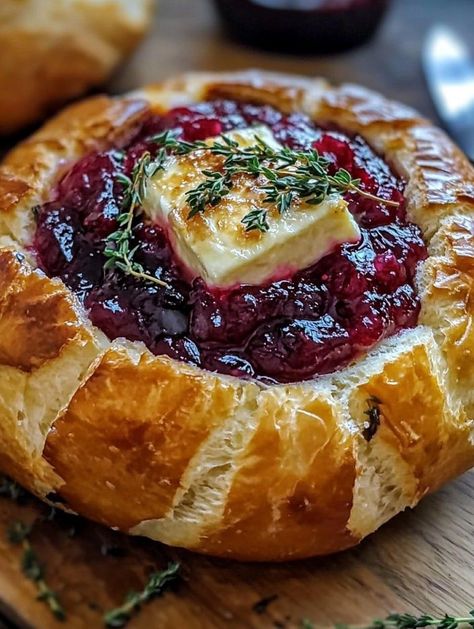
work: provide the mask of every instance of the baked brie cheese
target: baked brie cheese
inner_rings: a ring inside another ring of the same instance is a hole
[[[265,192],[259,179],[247,173],[238,174],[231,192],[205,213],[198,213],[189,220],[190,209],[187,194],[205,181],[205,172],[218,172],[224,158],[201,149],[192,154],[170,157],[159,172],[149,182],[143,208],[152,220],[165,227],[171,236],[174,248],[194,278],[201,277],[210,285],[224,287],[247,283],[259,284],[271,278],[275,279],[306,267],[322,258],[339,244],[346,242],[356,242],[361,238],[358,226],[348,209],[346,201],[339,195],[332,195],[318,203],[300,202],[293,211],[279,212],[274,202],[268,209],[272,224],[267,231],[246,231],[244,217],[264,205]],[[254,146],[258,140],[277,150],[282,148],[267,127],[255,127],[229,133],[207,141],[211,146],[226,139],[236,143],[243,149]]]
[[[474,465],[474,253],[474,171],[467,160],[445,135],[412,110],[357,86],[331,87],[326,81],[260,72],[189,74],[116,98],[92,97],[67,109],[6,156],[0,171],[0,469],[46,501],[123,531],[209,554],[246,560],[284,560],[331,553],[353,546],[396,514]]]

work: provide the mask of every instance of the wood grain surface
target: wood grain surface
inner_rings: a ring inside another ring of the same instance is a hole
[[[31,540],[47,571],[47,577],[69,612],[66,626],[77,629],[102,627],[102,611],[118,604],[129,590],[141,587],[152,569],[165,567],[169,559],[180,559],[183,577],[178,587],[144,608],[128,627],[134,629],[298,628],[305,617],[321,628],[340,622],[363,624],[394,611],[465,613],[474,606],[474,471],[427,499],[415,511],[402,514],[356,549],[333,557],[276,565],[239,564],[206,558],[137,539],[132,540],[83,521],[39,521]],[[421,75],[419,56],[423,35],[431,23],[438,21],[452,25],[467,37],[472,37],[474,22],[474,0],[397,0],[381,31],[369,45],[347,54],[330,57],[299,58],[259,52],[227,40],[218,26],[209,3],[204,0],[162,0],[152,34],[110,84],[109,91],[118,92],[185,70],[260,67],[327,77],[332,80],[360,82],[416,107],[426,115],[435,117]],[[43,629],[65,626],[53,619],[44,605],[35,600],[35,587],[20,574],[20,549],[7,542],[6,529],[16,520],[41,520],[46,510],[33,500],[22,506],[0,498],[0,629],[11,629],[16,626]],[[260,599],[277,595],[262,614],[252,609]],[[103,555],[104,547],[118,546],[120,557]]]
[[[131,539],[86,522],[39,522],[32,537],[32,544],[47,568],[46,576],[68,611],[67,626],[76,629],[103,627],[101,617],[104,610],[119,604],[128,591],[139,588],[153,569],[165,567],[170,559],[181,561],[183,577],[175,590],[169,591],[144,608],[130,624],[130,629],[164,628],[171,629],[269,628],[274,627],[299,628],[303,618],[311,619],[316,627],[327,627],[339,622],[363,624],[394,611],[442,613],[447,612],[465,613],[474,606],[474,473],[471,472],[423,502],[415,511],[402,514],[355,549],[332,557],[281,564],[243,564],[207,558],[139,539]],[[35,600],[35,588],[19,572],[21,550],[6,540],[6,528],[17,519],[29,522],[40,515],[41,509],[36,503],[19,506],[5,499],[0,499],[0,613],[24,626],[39,629],[57,629],[63,624],[53,620],[45,606]],[[259,615],[253,608],[259,600],[275,595],[279,597]],[[125,556],[102,556],[104,544],[126,550]],[[72,526],[76,529],[75,536],[69,536]]]

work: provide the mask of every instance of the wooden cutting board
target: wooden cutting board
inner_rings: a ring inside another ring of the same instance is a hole
[[[356,549],[330,558],[277,565],[235,564],[171,550],[143,540],[130,540],[89,523],[75,523],[76,534],[71,538],[71,524],[43,522],[35,530],[32,542],[47,571],[47,579],[58,592],[68,612],[67,627],[92,629],[102,627],[102,610],[118,605],[128,590],[141,588],[152,568],[165,566],[170,557],[182,561],[183,577],[180,586],[149,605],[129,624],[130,629],[298,628],[305,617],[321,628],[338,622],[365,623],[390,612],[465,613],[474,606],[474,471],[423,502],[415,511],[401,515]],[[376,39],[369,45],[346,55],[306,59],[262,53],[228,41],[219,31],[208,0],[161,0],[156,23],[151,35],[109,87],[117,93],[185,70],[232,69],[250,66],[324,76],[335,81],[357,81],[411,104],[430,117],[434,114],[421,77],[419,59],[423,33],[434,20],[454,25],[466,38],[472,36],[473,0],[398,0]],[[65,625],[53,620],[45,606],[35,600],[35,588],[20,572],[20,550],[6,541],[6,528],[17,519],[38,519],[42,509],[34,502],[22,507],[0,498],[0,629],[11,629],[12,623],[36,629],[54,629]],[[124,557],[102,556],[103,544],[114,544],[128,551]],[[278,596],[262,614],[252,608],[262,598]]]
[[[102,612],[119,604],[128,591],[140,589],[152,569],[164,567],[171,558],[182,563],[182,578],[177,587],[145,607],[129,625],[130,629],[178,629],[263,628],[282,627],[293,629],[300,627],[302,618],[311,619],[316,627],[328,627],[337,622],[363,624],[392,612],[465,613],[474,607],[474,472],[470,472],[435,495],[428,498],[414,511],[402,514],[357,548],[333,557],[282,564],[241,564],[202,557],[188,552],[174,550],[139,539],[131,539],[78,519],[38,523],[32,538],[32,544],[46,568],[47,579],[59,595],[68,613],[67,627],[78,629],[102,628]],[[6,541],[6,529],[17,519],[30,521],[46,511],[33,500],[22,506],[0,498],[0,614],[23,627],[39,629],[55,629],[65,625],[54,620],[44,605],[35,600],[35,588],[20,572],[20,549]],[[278,596],[261,614],[253,606],[263,598]],[[103,546],[112,547],[122,556],[102,555]]]

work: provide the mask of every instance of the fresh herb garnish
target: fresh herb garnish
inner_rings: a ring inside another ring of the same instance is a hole
[[[164,159],[168,156],[170,152],[177,155],[185,155],[200,149],[208,149],[210,148],[205,142],[201,141],[188,142],[177,138],[177,132],[174,130],[166,130],[152,137],[151,141],[159,145],[160,149],[157,158],[163,164]]]
[[[428,615],[422,615],[418,617],[408,614],[392,614],[382,621],[376,621],[370,626],[376,629],[394,628],[401,629],[416,629],[422,627],[436,627],[439,629],[455,629],[462,626],[469,626],[474,628],[474,609],[469,612],[469,616],[466,617],[458,616],[459,617],[446,615],[444,617],[438,618]]]
[[[148,179],[164,168],[170,154],[181,156],[204,150],[225,160],[219,170],[202,170],[205,180],[185,194],[190,208],[188,215],[189,219],[216,205],[232,191],[234,175],[246,174],[262,180],[261,190],[265,193],[262,203],[275,205],[280,214],[287,213],[298,199],[310,204],[319,204],[328,196],[336,192],[342,193],[353,192],[386,205],[399,206],[398,202],[378,197],[362,189],[360,180],[352,177],[346,169],[339,169],[333,175],[329,174],[330,162],[319,154],[317,150],[298,151],[285,147],[275,149],[257,135],[253,146],[241,147],[238,142],[225,135],[211,145],[201,141],[191,142],[178,139],[175,132],[167,130],[151,138],[160,147],[154,159],[149,152],[145,152],[136,163],[130,177],[122,173],[117,174],[116,180],[124,186],[122,210],[118,217],[118,229],[108,236],[104,253],[107,259],[103,269],[119,269],[130,276],[168,288],[167,283],[145,272],[143,266],[134,259],[139,246],[132,247],[134,218],[142,209]],[[265,232],[269,230],[268,211],[264,208],[253,208],[241,220],[246,232],[255,231]]]
[[[65,611],[60,602],[57,594],[50,588],[45,579],[44,570],[30,542],[30,535],[33,527],[17,520],[10,528],[8,532],[8,538],[11,543],[16,544],[21,544],[23,549],[23,553],[21,561],[22,570],[26,577],[31,580],[35,584],[38,591],[37,599],[45,603],[49,608],[55,617],[60,620],[65,620],[66,616]]]
[[[262,203],[275,205],[280,214],[287,213],[298,199],[310,204],[319,204],[328,196],[336,192],[342,193],[353,192],[370,199],[389,205],[398,206],[398,202],[380,198],[362,189],[360,180],[352,177],[346,169],[339,169],[333,175],[329,174],[330,162],[319,154],[317,150],[297,151],[286,147],[275,149],[256,135],[254,146],[242,147],[235,140],[223,135],[222,140],[208,146],[198,142],[195,150],[204,148],[212,154],[224,157],[224,162],[220,171],[203,170],[202,174],[206,177],[197,187],[187,192],[186,196],[190,207],[188,218],[205,211],[207,207],[217,205],[233,188],[233,177],[237,174],[248,174],[262,181],[261,190],[266,193]],[[263,232],[269,230],[266,209],[253,209],[241,219],[247,231],[258,229]],[[190,143],[186,143],[184,151],[189,152]],[[174,138],[173,143],[179,145],[179,141]]]
[[[174,562],[169,564],[165,570],[158,572],[153,572],[150,576],[149,580],[144,589],[140,592],[131,592],[126,598],[124,603],[119,607],[109,611],[104,616],[104,622],[107,627],[114,628],[125,626],[131,618],[133,614],[141,608],[141,606],[149,601],[153,598],[162,594],[169,585],[178,578],[180,567],[180,563]]]
[[[368,408],[364,413],[368,418],[368,420],[364,422],[364,428],[362,432],[362,435],[367,442],[370,442],[375,435],[380,425],[381,417],[381,412],[380,407],[381,401],[377,398],[373,396],[367,400]]]
[[[417,629],[427,627],[434,627],[438,629],[455,629],[463,627],[470,627],[474,628],[474,609],[470,611],[468,616],[454,616],[446,615],[442,617],[435,617],[425,614],[419,616],[415,616],[410,614],[392,614],[381,620],[376,620],[368,625],[359,629]],[[315,627],[309,620],[304,620],[301,625],[302,629],[315,629]],[[335,629],[355,629],[346,624],[337,624]]]
[[[245,231],[250,232],[248,231],[258,230],[262,232],[267,232],[270,228],[268,220],[267,210],[260,208],[255,208],[246,214],[241,221],[245,227]]]
[[[158,171],[162,164],[159,158],[153,160],[149,152],[145,152],[136,163],[130,177],[122,173],[117,174],[117,180],[124,185],[124,193],[122,205],[122,211],[117,218],[118,229],[107,237],[107,243],[104,252],[107,260],[104,266],[105,270],[118,269],[138,279],[156,284],[163,287],[168,287],[167,283],[145,272],[143,266],[134,259],[139,245],[132,248],[133,228],[133,221],[136,215],[140,211],[146,191],[147,181]]]
[[[216,206],[230,191],[232,187],[232,181],[230,173],[223,173],[216,171],[203,170],[202,173],[206,177],[205,181],[201,183],[195,188],[186,193],[187,202],[191,208],[187,216],[188,220],[197,214],[204,212],[206,208]]]

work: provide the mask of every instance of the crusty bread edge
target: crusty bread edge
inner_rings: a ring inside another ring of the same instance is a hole
[[[0,7],[0,47],[2,51],[0,62],[0,135],[9,134],[42,119],[70,100],[87,92],[90,88],[102,84],[125,57],[134,49],[153,22],[154,0],[112,0],[71,2],[59,3],[55,0],[27,0],[19,3],[14,0],[3,0]]]
[[[71,293],[60,285],[61,318],[51,328],[51,353],[45,352],[43,341],[36,361],[20,355],[0,339],[0,413],[9,418],[0,434],[0,467],[40,495],[105,524],[197,551],[248,560],[281,560],[337,551],[355,544],[400,510],[416,504],[421,497],[474,464],[473,401],[474,369],[471,356],[474,345],[473,305],[474,263],[474,171],[451,140],[410,109],[357,86],[330,87],[324,80],[250,71],[237,73],[184,75],[115,100],[99,96],[69,108],[8,156],[0,171],[0,235],[3,255],[12,259],[30,242],[33,226],[31,207],[45,198],[64,166],[97,145],[124,141],[151,107],[157,111],[211,97],[226,97],[272,104],[286,111],[304,111],[320,122],[335,124],[364,136],[407,180],[408,215],[423,228],[431,253],[418,278],[423,307],[418,327],[388,339],[352,367],[307,383],[267,387],[210,373],[163,357],[155,357],[139,343],[109,342],[88,323]],[[38,273],[27,256],[22,261],[22,283],[10,276],[0,283],[0,321],[35,339],[35,320],[16,320],[35,296]],[[28,382],[44,372],[52,379],[79,361],[82,369],[61,391],[55,415],[35,419],[42,428],[41,438],[32,443],[31,419],[25,423],[25,391],[38,391]],[[371,439],[364,438],[369,397],[380,399],[380,424]],[[16,407],[5,390],[13,377]],[[61,347],[53,341],[62,331],[65,342]],[[76,337],[63,333],[72,326],[78,327]],[[40,305],[47,314],[50,303]]]

